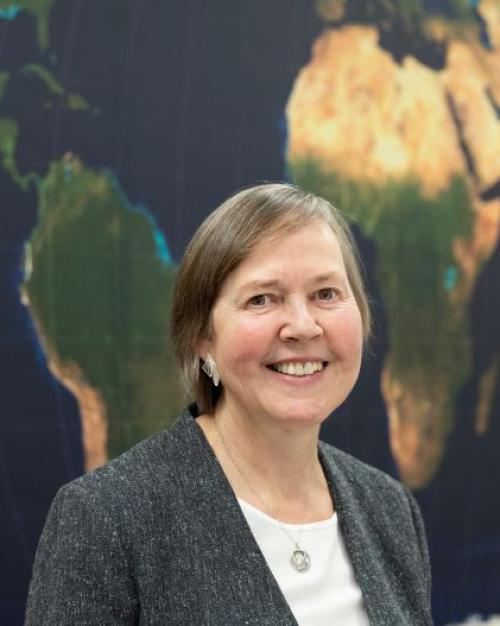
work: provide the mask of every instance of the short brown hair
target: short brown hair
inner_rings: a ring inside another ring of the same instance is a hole
[[[348,279],[361,314],[364,341],[368,339],[371,326],[371,317],[360,268],[359,255],[347,223],[336,208],[324,199],[292,185],[280,183],[268,183],[251,187],[237,193],[229,198],[207,217],[198,229],[187,247],[179,269],[173,298],[171,328],[173,343],[180,368],[182,382],[191,399],[195,399],[201,412],[212,412],[219,392],[201,369],[201,360],[197,353],[201,341],[208,337],[212,309],[225,279],[255,248],[262,240],[272,235],[297,229],[319,219],[324,221],[330,226],[338,241],[342,254]]]

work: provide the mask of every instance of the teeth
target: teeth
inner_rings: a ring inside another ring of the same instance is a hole
[[[323,362],[319,361],[314,362],[302,362],[304,363],[296,362],[282,363],[273,365],[272,368],[278,372],[290,375],[299,376],[310,375],[314,373],[323,369]]]

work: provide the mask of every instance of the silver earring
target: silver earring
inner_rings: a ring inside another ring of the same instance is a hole
[[[220,382],[220,377],[218,372],[217,367],[215,362],[210,354],[208,354],[205,360],[202,365],[202,369],[208,377],[212,379],[213,384],[217,387]]]

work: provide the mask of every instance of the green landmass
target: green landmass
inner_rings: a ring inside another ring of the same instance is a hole
[[[65,105],[69,110],[74,111],[87,111],[90,107],[87,101],[80,94],[70,93],[66,95]],[[96,110],[93,111],[96,112]]]
[[[451,182],[448,188],[432,199],[422,195],[418,183],[412,180],[388,182],[379,186],[347,180],[322,168],[315,161],[306,160],[290,164],[295,181],[301,186],[323,196],[340,208],[350,221],[359,224],[363,233],[374,240],[377,250],[376,277],[387,309],[389,341],[390,348],[387,365],[396,379],[413,389],[433,389],[437,384],[446,389],[450,403],[469,373],[471,341],[465,304],[461,299],[453,297],[453,292],[459,294],[464,278],[453,254],[453,242],[458,238],[470,239],[473,227],[473,212],[464,178],[457,175]]]
[[[39,46],[42,50],[46,50],[49,44],[49,21],[50,11],[57,0],[0,0],[0,10],[8,11],[12,9],[17,9],[25,11],[33,16],[37,22],[37,37]]]
[[[51,95],[62,98],[62,106],[72,111],[86,111],[90,109],[90,105],[82,95],[74,93],[66,93],[66,90],[49,69],[37,63],[30,63],[23,67],[23,73],[33,75],[39,78],[43,83]],[[52,108],[52,103],[47,103],[48,108]],[[96,108],[92,112],[97,113]]]
[[[17,167],[16,156],[19,128],[17,123],[14,119],[7,117],[0,117],[0,161],[2,166],[10,175],[14,182],[23,190],[27,190],[31,182],[37,179],[33,172],[26,175],[22,175]],[[0,71],[0,101],[2,100],[10,77],[9,73],[5,71]]]
[[[51,94],[56,95],[64,95],[65,91],[64,87],[61,84],[56,78],[52,72],[42,65],[35,63],[31,63],[24,66],[23,72],[37,76],[44,84]]]
[[[20,184],[21,177],[16,165],[15,155],[17,144],[18,133],[19,131],[17,123],[12,118],[0,117],[0,150],[3,168],[7,171],[18,184]]]
[[[2,167],[9,173],[13,180],[23,191],[27,190],[31,182],[35,181],[37,177],[32,172],[25,175],[20,174],[15,157],[16,153],[19,129],[17,123],[14,119],[5,117],[0,117],[0,154]]]
[[[87,169],[76,159],[68,157],[52,164],[48,173],[39,186],[38,223],[27,244],[26,272],[23,287],[49,358],[63,367],[74,370],[76,365],[82,380],[100,393],[107,411],[109,455],[115,456],[149,434],[169,424],[178,412],[181,403],[168,335],[171,292],[175,271],[159,242],[158,232],[147,212],[129,205],[111,173]]]
[[[10,76],[8,72],[4,71],[0,71],[0,101],[2,100],[4,95],[7,84]]]

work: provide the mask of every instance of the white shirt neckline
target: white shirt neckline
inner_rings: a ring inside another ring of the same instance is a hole
[[[292,524],[280,522],[242,499],[238,498],[238,502],[257,543],[299,626],[323,626],[327,624],[342,624],[342,626],[368,626],[369,622],[366,613],[360,588],[355,579],[353,569],[343,541],[341,530],[336,512],[329,519],[303,524]],[[311,557],[311,568],[305,572],[296,572],[289,561],[296,541]]]
[[[315,530],[332,526],[338,523],[336,511],[328,518],[314,522],[302,523],[289,523],[280,521],[264,512],[260,509],[254,506],[243,499],[238,497],[237,500],[242,508],[246,507],[252,511],[255,515],[259,516],[263,519],[274,524],[278,527],[283,527],[291,531],[304,531]]]

